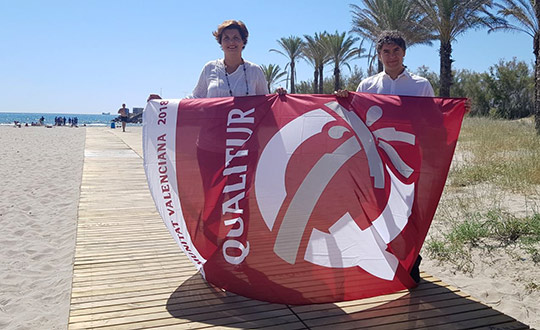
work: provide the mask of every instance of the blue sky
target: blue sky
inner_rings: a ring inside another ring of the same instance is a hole
[[[196,82],[203,66],[207,61],[222,57],[222,52],[211,34],[224,19],[239,19],[245,21],[250,33],[249,41],[244,52],[244,58],[258,64],[278,64],[284,69],[286,58],[268,49],[279,48],[275,40],[292,35],[300,36],[317,32],[348,32],[351,28],[351,16],[349,4],[361,2],[352,0],[342,1],[299,0],[279,3],[272,1],[232,1],[116,0],[58,1],[0,0],[0,94],[2,98],[0,112],[36,112],[87,113],[116,112],[123,102],[129,107],[144,107],[148,93],[160,93],[167,98],[181,98],[190,93]],[[515,57],[528,63],[533,63],[532,39],[524,33],[499,32],[488,34],[486,30],[466,32],[453,45],[454,68],[484,72],[501,59],[510,60]],[[438,41],[432,46],[415,46],[408,49],[405,64],[413,71],[423,64],[435,72],[439,71]],[[312,69],[304,62],[300,60],[297,71],[300,80],[312,79]],[[360,59],[350,62],[366,70],[366,60]],[[326,76],[332,75],[331,69],[327,67]]]

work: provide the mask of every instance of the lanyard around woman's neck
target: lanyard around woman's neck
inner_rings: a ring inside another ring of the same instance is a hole
[[[227,71],[227,67],[225,63],[225,60],[223,60],[223,62],[225,74],[226,81],[229,89],[229,95],[232,96],[233,96],[233,94],[230,83],[229,79],[229,75]],[[242,64],[244,75],[246,87],[246,95],[249,95],[249,87],[247,77],[247,72],[245,64],[245,63],[242,59]]]

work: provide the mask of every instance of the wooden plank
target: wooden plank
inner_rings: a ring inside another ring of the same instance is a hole
[[[142,314],[159,314],[164,312],[168,312],[178,317],[183,317],[200,314],[203,312],[213,314],[225,311],[229,311],[229,313],[240,310],[246,313],[249,309],[259,311],[262,304],[267,311],[269,304],[258,301],[248,299],[237,302],[229,303],[225,305],[219,300],[215,300],[213,303],[207,300],[202,303],[196,304],[168,304],[164,306],[156,301],[149,303],[144,302],[135,306],[125,306],[119,305],[105,307],[94,311],[101,314],[105,318],[111,319],[118,318],[124,319],[128,317],[136,316]],[[94,314],[81,314],[82,315],[72,317],[72,322],[83,322],[92,321]],[[280,305],[272,307],[277,309],[284,308]]]
[[[83,329],[106,326],[112,326],[119,329],[145,328],[150,327],[177,324],[200,323],[207,327],[209,323],[215,325],[225,325],[248,321],[255,321],[267,320],[275,323],[277,318],[285,317],[287,321],[295,319],[293,315],[286,307],[275,305],[266,305],[265,308],[255,307],[249,307],[241,309],[233,309],[206,313],[203,308],[199,313],[184,318],[181,314],[177,317],[171,317],[171,314],[175,316],[174,311],[170,312],[166,310],[160,313],[153,313],[145,314],[143,311],[137,315],[110,319],[103,317],[85,322],[72,322],[70,328],[75,329]]]
[[[464,329],[478,329],[501,330],[507,330],[530,329],[527,325],[516,321],[508,316],[491,309],[487,309],[468,313],[463,313],[455,315],[452,315],[441,320],[431,320],[431,322],[424,322],[425,326],[421,327],[413,323],[405,324],[406,323],[401,323],[398,325],[404,329],[432,329],[436,325],[437,329],[445,330]],[[373,329],[385,329],[377,327]],[[443,322],[449,322],[444,324]]]
[[[231,295],[226,297],[209,297],[200,295],[192,296],[179,297],[171,298],[170,293],[166,296],[163,294],[159,295],[147,296],[143,298],[139,297],[135,297],[127,299],[110,301],[108,304],[80,304],[73,312],[72,316],[88,315],[114,312],[130,310],[137,308],[159,307],[163,307],[162,299],[167,299],[167,306],[178,305],[178,308],[186,309],[201,308],[213,305],[231,305],[238,306],[242,303],[249,304],[262,304],[263,302],[253,300],[243,297],[235,295]]]

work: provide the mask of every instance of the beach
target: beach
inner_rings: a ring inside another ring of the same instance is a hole
[[[3,232],[0,249],[0,329],[66,329],[68,322],[77,222],[77,214],[84,157],[85,134],[87,130],[109,128],[29,127],[15,128],[11,126],[0,126],[0,172],[3,178],[0,202],[0,223]],[[534,328],[540,328],[539,290],[527,290],[527,283],[540,283],[538,268],[530,262],[513,258],[511,252],[493,251],[489,256],[482,254],[473,255],[476,270],[470,274],[464,274],[448,264],[443,264],[431,259],[423,252],[424,259],[420,268],[471,295],[486,304]],[[132,141],[139,141],[142,136],[142,127],[128,127],[126,135]],[[517,211],[524,209],[517,199],[506,198]],[[435,218],[432,228],[434,233],[446,224],[438,222]],[[445,191],[442,202],[452,198],[451,191]]]
[[[68,323],[77,219],[77,211],[84,153],[85,128],[53,127],[54,128],[0,126],[0,170],[2,181],[0,204],[0,224],[2,231],[0,253],[0,329],[66,329]]]

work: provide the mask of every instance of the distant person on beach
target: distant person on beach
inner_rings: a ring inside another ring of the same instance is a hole
[[[357,89],[358,92],[377,94],[385,94],[407,96],[417,96],[434,97],[434,92],[430,82],[426,79],[408,72],[403,62],[406,52],[406,43],[399,31],[386,31],[382,32],[378,39],[376,47],[379,60],[383,63],[383,71],[375,75],[369,77],[361,81]],[[420,283],[419,267],[422,257],[419,255],[412,268],[410,274],[414,281]],[[335,92],[336,96],[341,97],[348,97],[348,90],[340,90]]]
[[[264,95],[269,93],[268,87],[265,76],[262,70],[258,65],[243,59],[242,54],[248,40],[248,31],[245,25],[242,21],[232,20],[226,20],[218,26],[217,30],[213,32],[213,35],[223,51],[224,55],[223,59],[219,59],[208,62],[203,68],[197,84],[192,93],[188,98],[201,98],[237,96],[258,95]],[[150,94],[148,101],[155,99],[161,99],[161,96],[156,94]],[[285,90],[281,88],[275,91],[280,94],[284,94]]]
[[[122,107],[118,110],[118,114],[119,112],[123,132],[125,132],[126,125],[128,120],[128,116],[127,109],[125,105],[126,104],[122,104]]]

